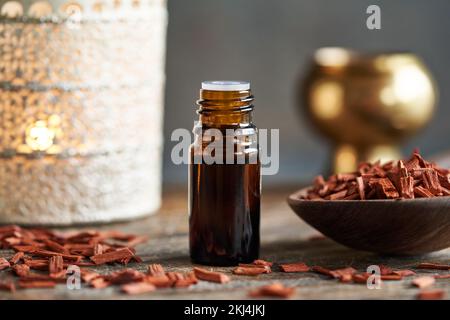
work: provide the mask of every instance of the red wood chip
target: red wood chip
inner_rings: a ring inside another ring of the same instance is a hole
[[[402,277],[407,277],[416,275],[416,273],[414,271],[410,270],[394,270],[396,271],[392,271],[392,273],[398,275]]]
[[[48,239],[44,239],[43,241],[48,249],[55,252],[65,254],[69,254],[68,249],[66,248],[62,245],[54,241]]]
[[[40,274],[36,273],[32,273],[30,272],[29,274],[20,278],[20,281],[26,282],[25,281],[31,282],[36,281],[48,281],[58,283],[64,283],[66,282],[65,275],[56,275],[58,276]]]
[[[330,269],[325,268],[320,266],[313,266],[312,268],[311,266],[311,271],[325,275],[332,277],[334,277],[333,276]]]
[[[160,276],[165,274],[165,271],[161,264],[150,264],[149,266],[148,264],[148,269],[147,273],[152,276]]]
[[[98,273],[91,270],[85,269],[81,269],[81,278],[84,282],[89,283],[96,278],[100,276]]]
[[[439,300],[444,299],[446,295],[444,290],[437,289],[435,290],[430,290],[422,291],[417,294],[417,299],[422,300]]]
[[[389,267],[385,265],[379,265],[380,270],[380,274],[383,275],[389,275],[393,274],[393,270]]]
[[[182,279],[177,279],[173,285],[174,287],[179,288],[188,287],[197,283],[198,282],[197,277],[196,277],[194,272],[190,272],[186,274],[184,274]]]
[[[4,258],[0,258],[0,270],[2,270],[6,269],[10,267],[10,262],[9,262]]]
[[[168,278],[171,286],[175,284],[178,281],[180,281],[184,279],[184,275],[180,272],[167,272],[166,275]]]
[[[271,267],[269,264],[265,264],[261,263],[262,264],[255,264],[254,262],[249,264],[241,263],[237,266],[239,267],[250,268],[263,269],[264,271],[264,273],[270,273],[272,272]]]
[[[435,197],[434,196],[429,190],[428,190],[421,186],[418,186],[414,188],[414,195],[418,197],[425,198]]]
[[[114,272],[104,277],[109,283],[114,284],[124,284],[143,280],[145,276],[144,274],[138,271],[133,269],[128,268],[126,269]]]
[[[25,261],[25,265],[27,265],[30,269],[41,270],[48,270],[49,264],[49,260],[43,259],[33,259],[35,260],[30,259]]]
[[[353,274],[352,276],[352,280],[356,283],[362,283],[366,284],[368,279],[369,279],[370,275],[371,274],[365,273],[360,273],[356,274]]]
[[[450,274],[442,274],[438,275],[434,275],[434,278],[437,279],[450,279]]]
[[[330,275],[333,277],[341,280],[341,282],[350,282],[352,279],[353,274],[357,273],[357,270],[351,267],[345,267],[347,268],[337,269],[330,271]]]
[[[254,263],[251,264],[257,265],[272,267],[273,265],[273,263],[265,260],[259,259],[256,260],[252,262]]]
[[[116,251],[113,251],[98,255],[96,255],[89,258],[94,262],[94,263],[98,265],[117,261],[126,258],[134,256],[134,253],[128,248],[124,248]]]
[[[417,268],[422,269],[428,269],[445,270],[450,270],[450,265],[445,264],[433,263],[420,263],[417,267]]]
[[[306,264],[302,262],[297,262],[299,263],[281,264],[280,265],[280,269],[284,272],[290,273],[301,272],[306,272],[310,270],[310,269]]]
[[[201,280],[220,283],[226,283],[230,281],[230,278],[226,275],[222,273],[218,272],[215,272],[200,268],[196,267],[192,270],[194,271],[196,277],[200,280]]]
[[[170,279],[169,278],[168,276],[164,274],[165,275],[151,276],[147,276],[144,280],[144,281],[152,284],[156,287],[161,288],[169,287],[173,285],[174,281]]]
[[[17,253],[13,255],[13,256],[9,261],[10,264],[13,265],[20,261],[24,256],[25,254],[22,252],[17,252]]]
[[[126,284],[121,286],[121,291],[131,295],[138,294],[140,294],[150,292],[155,290],[156,288],[153,284],[145,282],[139,282],[137,283],[132,283]]]
[[[365,188],[363,180],[364,179],[360,176],[361,177],[357,177],[356,180],[358,187],[358,192],[361,200],[365,200]]]
[[[91,286],[97,289],[100,289],[108,287],[110,284],[109,282],[105,280],[102,276],[100,276],[91,280],[89,283]]]
[[[422,289],[431,286],[435,283],[435,278],[431,276],[423,276],[421,277],[420,277],[413,279],[412,284],[413,285],[417,287]]]
[[[388,275],[382,275],[380,276],[381,280],[391,281],[395,281],[402,280],[403,277],[401,275],[395,274],[392,274]]]
[[[249,292],[249,296],[254,297],[269,297],[288,298],[292,296],[295,292],[295,288],[285,287],[283,284],[276,282],[275,283],[268,285],[263,286]]]
[[[30,267],[28,265],[22,264],[20,265],[14,265],[12,268],[13,271],[16,275],[20,277],[24,277],[28,275],[30,271]]]
[[[271,272],[270,267],[264,266],[257,266],[254,265],[250,266],[239,266],[234,269],[233,270],[233,274],[240,275],[256,276],[262,274]]]
[[[54,257],[50,257],[48,266],[49,270],[49,273],[54,275],[59,274],[63,271],[64,267],[63,261],[63,257],[61,256],[52,256]]]

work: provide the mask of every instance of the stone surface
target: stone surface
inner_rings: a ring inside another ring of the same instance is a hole
[[[368,266],[374,264],[385,264],[394,268],[406,268],[415,270],[421,275],[447,272],[443,271],[413,269],[420,262],[428,261],[450,263],[450,249],[419,257],[392,257],[357,251],[346,248],[328,239],[318,240],[309,240],[317,232],[305,224],[294,215],[284,200],[291,190],[283,190],[264,192],[262,211],[262,226],[261,230],[262,244],[261,258],[277,262],[294,262],[303,261],[310,265],[319,265],[332,268],[344,267],[350,265],[362,271]],[[274,272],[254,277],[231,275],[233,281],[222,285],[202,281],[188,289],[164,289],[142,295],[132,296],[133,299],[245,299],[249,289],[276,280],[290,286],[296,286],[297,290],[294,299],[414,299],[419,290],[411,285],[411,277],[401,281],[384,282],[381,290],[370,290],[363,284],[343,284],[314,273],[305,273],[293,274]],[[148,243],[137,246],[138,253],[145,261],[141,264],[131,264],[129,266],[145,272],[148,263],[160,263],[169,271],[189,271],[192,267],[188,254],[188,222],[186,194],[182,192],[167,192],[164,198],[163,207],[158,214],[145,219],[124,223],[95,227],[102,229],[113,229],[140,234],[148,234],[150,238]],[[119,292],[117,286],[104,289],[93,289],[83,286],[81,290],[68,290],[65,285],[59,285],[54,289],[37,289],[19,290],[14,294],[0,291],[0,299],[125,299],[130,297]],[[446,290],[448,299],[450,295],[450,279],[438,279],[434,287]],[[94,268],[101,273],[112,271],[123,267],[118,265]],[[13,252],[8,250],[2,250],[0,256],[9,258]],[[230,274],[232,268],[213,268]],[[9,272],[0,272],[0,278],[10,277]]]

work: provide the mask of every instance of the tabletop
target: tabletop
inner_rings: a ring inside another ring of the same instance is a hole
[[[130,296],[123,294],[116,286],[103,289],[93,289],[84,285],[78,290],[69,290],[65,285],[61,284],[52,289],[22,289],[12,293],[0,291],[0,299],[186,299],[249,299],[248,292],[253,288],[277,281],[297,288],[293,299],[414,299],[420,290],[411,285],[411,277],[398,281],[383,281],[380,289],[369,289],[365,284],[342,283],[337,280],[313,272],[297,273],[279,273],[274,267],[274,272],[255,277],[251,276],[233,275],[230,267],[215,267],[210,269],[229,274],[232,280],[225,284],[220,284],[202,281],[188,288],[173,288],[161,289],[140,295]],[[299,219],[290,209],[285,200],[292,188],[279,188],[265,191],[262,198],[261,237],[261,258],[275,263],[304,262],[309,265],[318,265],[332,269],[350,266],[364,272],[369,265],[382,264],[393,268],[414,270],[419,275],[442,273],[448,273],[448,271],[414,269],[419,262],[427,262],[450,263],[450,249],[423,256],[407,257],[381,256],[376,254],[349,249],[327,238],[316,237],[318,233]],[[193,267],[189,260],[188,243],[187,193],[179,190],[170,190],[164,193],[163,207],[156,213],[148,218],[127,222],[94,226],[100,230],[115,230],[149,236],[148,242],[136,246],[138,255],[143,259],[143,263],[130,263],[129,267],[145,272],[149,263],[161,263],[167,271],[189,272]],[[434,287],[445,290],[450,298],[450,279],[438,279]],[[92,268],[100,273],[121,269],[122,265],[105,265]],[[13,250],[0,250],[0,257],[11,258]],[[7,272],[0,272],[0,278],[13,277]],[[80,230],[82,227],[68,230]]]

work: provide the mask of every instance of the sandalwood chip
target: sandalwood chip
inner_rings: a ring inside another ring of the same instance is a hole
[[[48,270],[49,262],[49,260],[43,259],[28,259],[30,260],[26,260],[24,264],[28,266],[30,269],[43,270]]]
[[[38,280],[32,281],[27,281],[19,280],[18,285],[22,288],[32,289],[34,288],[38,289],[41,288],[52,288],[57,284],[53,281]]]
[[[44,257],[48,257],[49,258],[55,256],[62,256],[63,259],[71,261],[81,261],[83,257],[79,255],[62,254],[57,252],[50,251],[41,249],[37,249],[33,251],[32,250],[32,254],[36,256]]]
[[[407,277],[416,275],[417,274],[414,271],[410,270],[405,269],[407,270],[398,270],[392,271],[392,273],[398,275],[402,277]]]
[[[48,249],[55,252],[65,254],[69,254],[68,250],[62,245],[54,241],[48,239],[44,239],[43,241]]]
[[[30,267],[28,265],[22,264],[20,265],[14,265],[12,268],[13,271],[16,275],[20,277],[24,277],[28,275],[30,271]]]
[[[114,284],[124,284],[143,280],[145,276],[144,274],[138,271],[133,269],[128,268],[123,270],[114,272],[104,278],[106,279],[104,280],[108,280],[109,283]]]
[[[450,265],[445,264],[433,263],[421,263],[416,267],[419,269],[428,269],[445,270],[450,270]]]
[[[430,276],[423,276],[413,279],[412,284],[412,285],[422,289],[425,288],[432,286],[435,282],[435,278]]]
[[[9,261],[10,264],[13,265],[20,261],[24,256],[25,255],[24,252],[18,252],[14,254]],[[1,261],[0,264],[1,266]]]
[[[379,265],[380,270],[380,274],[383,275],[389,275],[393,274],[393,270],[389,267],[385,265]]]
[[[325,268],[320,266],[313,266],[312,268],[311,266],[311,271],[321,274],[326,275],[332,277],[334,277],[333,276],[330,269]]]
[[[144,281],[150,283],[156,287],[159,288],[164,288],[172,286],[173,283],[175,282],[168,278],[168,276],[164,274],[164,275],[153,276],[149,276],[145,277]]]
[[[260,266],[261,264],[261,266],[265,266],[272,267],[273,265],[273,263],[271,262],[260,259],[254,260],[252,264]]]
[[[181,279],[176,280],[173,286],[177,288],[181,288],[190,287],[190,286],[195,284],[198,282],[197,277],[196,277],[194,272],[190,272],[188,273],[183,275],[183,278]]]
[[[100,276],[98,273],[91,270],[83,269],[81,269],[81,278],[84,282],[89,283],[96,278]]]
[[[402,280],[402,276],[397,274],[390,274],[388,275],[382,275],[380,276],[381,280],[392,281],[397,281]]]
[[[299,263],[281,264],[280,265],[280,269],[284,272],[290,273],[301,272],[306,272],[310,270],[310,269],[306,264],[302,262],[297,262]]]
[[[134,256],[134,253],[128,248],[125,248],[114,251],[108,252],[103,254],[97,255],[90,257],[90,258],[94,263],[98,265],[116,261]]]
[[[353,275],[351,274],[342,274],[341,276],[340,274],[339,281],[345,283],[352,282],[353,278]]]
[[[438,275],[434,275],[434,278],[437,279],[450,279],[450,274],[442,274]]]
[[[254,266],[250,267],[242,266],[238,266],[240,267],[236,267],[233,271],[233,274],[238,275],[242,275],[255,276],[266,273],[270,273],[270,266],[268,270],[267,268],[269,267],[261,266],[262,267]]]
[[[263,286],[249,292],[249,296],[252,297],[269,297],[288,298],[292,296],[295,292],[295,288],[287,287],[280,283],[276,282],[275,283],[268,285]]]
[[[157,276],[164,275],[165,273],[165,271],[161,264],[150,264],[149,266],[148,264],[148,269],[147,273],[152,276]]]
[[[8,261],[4,258],[0,258],[0,270],[3,270],[10,267],[10,262]]]
[[[230,281],[230,279],[227,275],[223,274],[223,273],[210,271],[202,268],[195,267],[193,270],[196,277],[200,280],[201,280],[220,283],[226,283]]]
[[[264,271],[264,273],[271,273],[272,271],[271,266],[270,266],[267,264],[257,264],[253,263],[249,264],[241,263],[237,266],[240,267],[248,268],[263,269]]]
[[[435,290],[430,290],[422,291],[417,294],[417,299],[422,300],[439,300],[444,299],[446,295],[444,290],[437,289]]]
[[[48,266],[50,275],[51,274],[58,274],[62,272],[64,268],[64,265],[62,256],[54,256],[49,259],[49,264]]]
[[[341,282],[350,282],[352,279],[353,274],[357,273],[357,270],[351,267],[347,267],[345,268],[332,270],[330,271],[330,275],[333,277],[341,280]]]
[[[352,277],[353,282],[358,283],[362,283],[366,284],[370,276],[370,274],[366,273],[356,273],[358,274],[353,274]]]
[[[180,280],[184,279],[184,275],[180,272],[167,272],[166,275],[170,281],[171,283],[171,285]]]
[[[93,279],[89,282],[90,286],[91,286],[97,289],[100,289],[108,287],[111,284],[102,277],[100,276]]]
[[[145,293],[153,291],[157,288],[156,287],[150,283],[144,282],[140,282],[136,283],[132,283],[126,284],[121,286],[121,291],[131,295]]]

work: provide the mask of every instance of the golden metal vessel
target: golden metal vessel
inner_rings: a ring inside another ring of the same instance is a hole
[[[369,54],[363,54],[342,48],[321,48],[315,52],[309,72],[304,80],[302,96],[307,114],[317,129],[324,135],[331,140],[334,146],[334,152],[332,160],[332,170],[336,172],[354,171],[359,161],[387,161],[400,157],[399,144],[429,122],[433,114],[437,98],[437,88],[429,71],[420,58],[414,54],[401,52]]]

